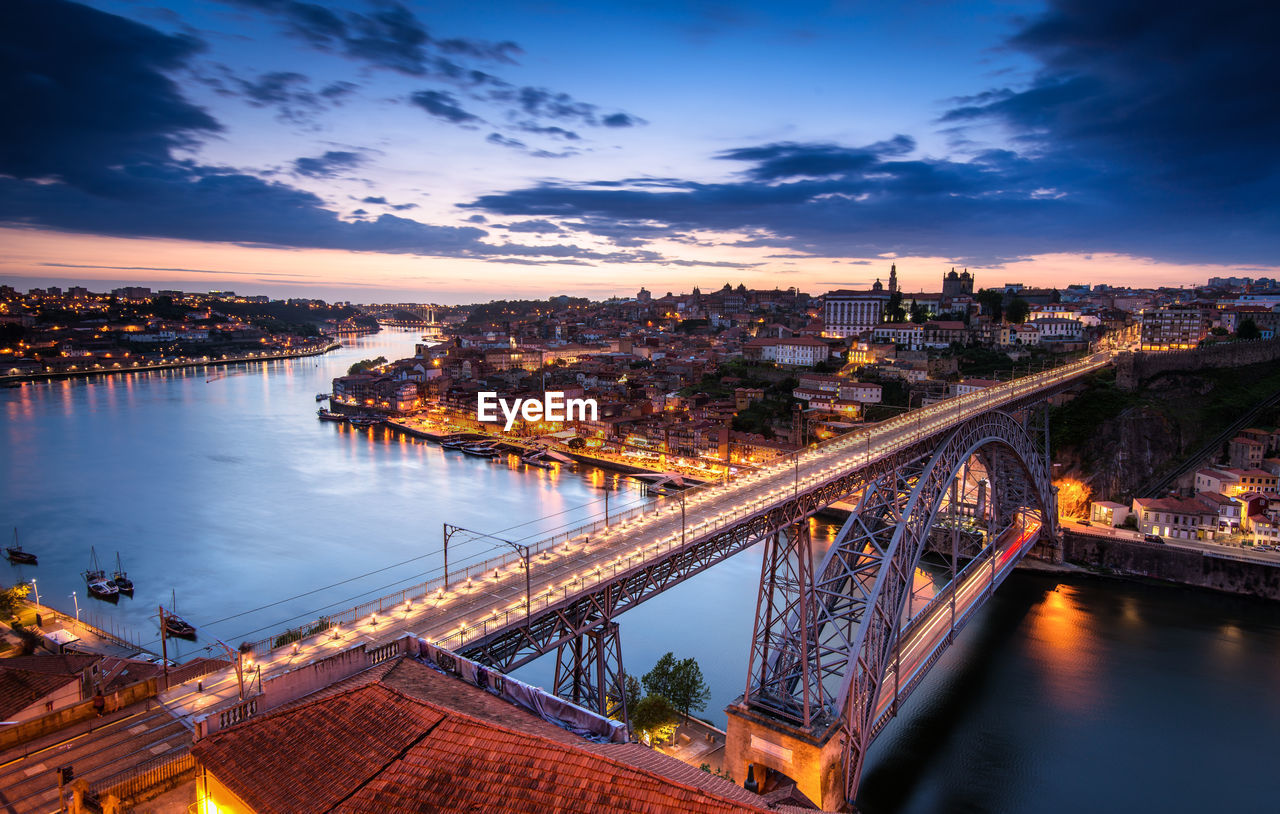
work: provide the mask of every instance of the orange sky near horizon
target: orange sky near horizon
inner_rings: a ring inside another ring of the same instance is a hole
[[[642,263],[587,266],[549,264],[525,265],[478,259],[328,250],[258,247],[174,240],[121,238],[10,228],[0,230],[0,281],[22,290],[54,284],[106,288],[129,284],[194,291],[228,289],[243,293],[373,302],[394,301],[458,304],[505,298],[541,298],[561,293],[598,299],[632,295],[642,284],[657,295],[743,283],[752,288],[795,287],[814,295],[838,288],[869,286],[877,277],[887,281],[889,263],[896,262],[902,287],[908,291],[936,291],[952,261],[945,258],[883,257],[857,261],[766,255],[764,250],[717,250],[700,258],[683,246],[682,255],[698,260],[763,264],[752,268],[702,266],[676,267]],[[979,289],[1016,281],[1029,286],[1063,287],[1075,283],[1126,285],[1141,287],[1198,285],[1215,276],[1280,277],[1280,267],[1170,263],[1112,254],[1050,254],[992,267],[972,267]]]

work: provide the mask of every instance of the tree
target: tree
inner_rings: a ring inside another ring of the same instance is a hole
[[[710,697],[710,691],[695,659],[691,657],[677,661],[672,652],[668,652],[658,660],[653,669],[642,677],[643,686],[650,695],[657,695],[666,698],[674,708],[687,717],[691,711],[702,711]]]
[[[28,586],[21,584],[0,592],[0,619],[7,620],[15,617],[21,606],[22,601],[26,598],[30,591]]]
[[[348,370],[348,375],[355,375],[378,367],[387,363],[387,359],[381,355],[373,359],[362,360],[351,365]]]
[[[1006,310],[1006,318],[1010,323],[1019,324],[1024,323],[1030,313],[1030,306],[1028,302],[1021,298],[1014,298]]]
[[[637,703],[635,709],[630,711],[630,722],[632,730],[637,733],[646,732],[653,738],[660,739],[670,735],[679,722],[678,713],[667,699],[660,695],[648,695]]]
[[[992,317],[993,322],[1000,323],[1003,319],[1003,307],[1004,293],[998,290],[988,289],[983,289],[978,292],[977,299],[981,306],[983,311]]]
[[[906,312],[902,304],[902,292],[896,290],[890,293],[885,309],[886,317],[886,321],[892,323],[901,323],[905,321],[906,316]]]
[[[1243,340],[1251,340],[1260,338],[1260,332],[1254,320],[1250,319],[1245,319],[1239,325],[1236,332],[1237,338]]]
[[[915,324],[921,324],[927,321],[929,314],[926,308],[918,303],[913,303],[910,310],[910,321]]]

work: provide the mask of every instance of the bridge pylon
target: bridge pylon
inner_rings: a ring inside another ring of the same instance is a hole
[[[553,689],[554,694],[600,714],[620,721],[629,726],[629,712],[626,699],[626,675],[623,665],[619,624],[604,619],[600,624],[558,645],[555,675]]]

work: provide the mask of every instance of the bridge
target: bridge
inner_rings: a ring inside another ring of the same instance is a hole
[[[557,655],[555,693],[607,714],[625,718],[617,615],[762,540],[766,545],[746,691],[730,708],[725,768],[737,779],[780,771],[822,808],[837,809],[855,798],[863,761],[871,742],[973,614],[1019,560],[1037,545],[1050,557],[1056,537],[1056,504],[1050,479],[1046,399],[1108,363],[1109,355],[1097,355],[932,405],[810,448],[726,483],[707,484],[527,545],[494,537],[512,553],[446,573],[434,582],[366,606],[348,624],[322,620],[279,648],[261,643],[235,671],[205,677],[199,690],[177,686],[161,697],[170,710],[189,721],[239,704],[245,715],[263,711],[267,705],[245,706],[247,673],[250,695],[281,674],[359,643],[378,644],[411,633],[506,672],[554,651]],[[837,501],[857,498],[857,507],[820,563],[815,563],[806,520]],[[941,583],[921,587],[917,566],[927,557],[938,563]]]

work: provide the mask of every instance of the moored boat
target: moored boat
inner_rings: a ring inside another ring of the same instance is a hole
[[[91,546],[91,568],[81,573],[86,581],[88,593],[97,598],[112,601],[118,599],[119,589],[106,575],[105,571],[100,568],[96,556],[96,550]]]
[[[382,418],[374,416],[353,416],[348,418],[348,422],[351,426],[359,428],[366,428],[375,426],[382,423]]]
[[[461,447],[463,453],[477,457],[490,458],[496,457],[498,453],[493,447],[479,444],[468,444]]]
[[[329,398],[329,394],[325,393],[318,393],[315,397],[315,401],[319,402],[323,401]]]
[[[134,586],[133,582],[122,568],[119,552],[117,552],[117,567],[112,576],[111,582],[120,592],[132,595],[134,591]]]
[[[18,536],[16,526],[14,529],[14,545],[6,548],[6,555],[11,563],[20,564],[38,564],[38,559],[36,554],[23,550],[18,540]]]
[[[172,609],[176,607],[176,591],[172,592],[171,609],[166,609],[160,606],[160,611],[162,630],[163,635],[180,638],[191,639],[196,638],[196,628],[181,617]]]
[[[317,409],[317,414],[320,420],[327,421],[342,421],[346,420],[346,416],[344,414],[332,411],[324,408]]]

